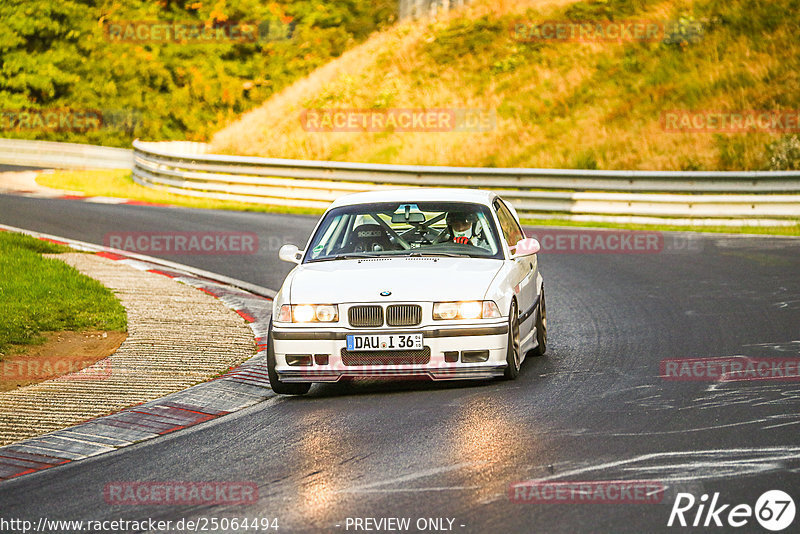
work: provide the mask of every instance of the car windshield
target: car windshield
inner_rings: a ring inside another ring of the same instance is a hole
[[[488,207],[480,204],[451,202],[408,202],[360,204],[335,208],[327,213],[314,235],[304,261],[311,262],[358,257],[409,256],[423,255],[485,258],[503,258],[496,228]]]

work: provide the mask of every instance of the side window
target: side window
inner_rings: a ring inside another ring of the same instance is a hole
[[[496,200],[494,204],[498,217],[502,231],[508,243],[509,247],[513,247],[521,240],[525,238],[524,234],[512,213],[502,201]]]

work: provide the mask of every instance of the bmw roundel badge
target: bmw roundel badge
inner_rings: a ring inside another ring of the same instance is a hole
[[[380,291],[380,296],[382,296],[386,297],[391,295],[392,294],[391,291],[382,291],[381,293]]]

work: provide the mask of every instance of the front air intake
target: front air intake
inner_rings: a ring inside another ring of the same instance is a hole
[[[378,327],[383,326],[383,310],[381,306],[377,305],[366,305],[362,306],[353,306],[348,311],[348,317],[350,325],[357,328],[372,327]]]
[[[403,327],[408,326],[415,326],[421,323],[422,315],[422,308],[418,305],[391,305],[387,307],[386,314],[386,321],[389,326]]]
[[[426,346],[421,350],[397,351],[369,351],[355,352],[349,351],[345,348],[341,349],[340,354],[342,362],[345,366],[381,366],[404,365],[420,365],[429,364],[431,357],[431,351],[430,347]]]

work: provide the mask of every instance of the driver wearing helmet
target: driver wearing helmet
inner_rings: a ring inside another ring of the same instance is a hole
[[[446,219],[447,225],[452,241],[462,244],[471,244],[477,247],[480,236],[477,227],[477,218],[475,214],[471,212],[464,212],[454,211],[448,213]]]

